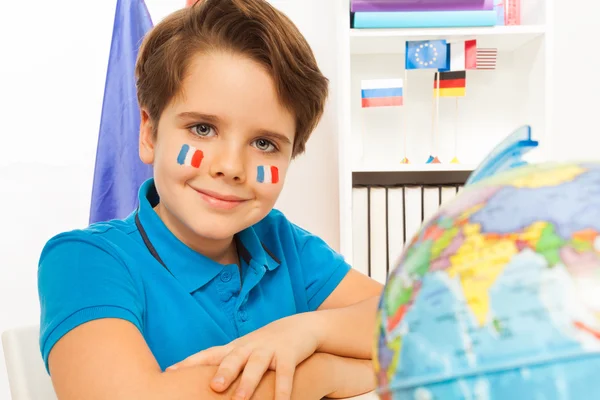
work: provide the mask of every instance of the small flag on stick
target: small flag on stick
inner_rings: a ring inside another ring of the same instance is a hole
[[[428,40],[426,41],[406,41],[406,51],[405,68],[406,70],[419,69],[448,69],[447,44],[446,40]]]
[[[466,92],[466,71],[454,71],[452,72],[439,72],[435,74],[434,81],[434,95],[437,97],[464,97]],[[437,78],[439,73],[439,79]]]
[[[491,48],[478,48],[476,55],[476,70],[495,70],[497,61],[497,53],[498,53],[497,49]]]
[[[362,108],[379,107],[403,106],[403,79],[382,79],[380,80],[363,80],[361,83],[361,94]]]
[[[449,43],[448,46],[448,54],[447,59],[448,68],[444,69],[440,69],[440,71],[460,71],[476,69],[477,65],[477,40],[470,40],[468,41],[464,41]]]

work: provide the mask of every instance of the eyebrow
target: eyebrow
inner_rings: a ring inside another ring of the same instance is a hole
[[[262,130],[260,132],[261,136],[266,136],[264,137],[270,138],[277,139],[283,143],[291,145],[292,143],[291,141],[286,135],[270,131]]]
[[[215,115],[190,111],[188,112],[182,112],[177,114],[177,118],[181,120],[202,120],[207,122],[216,124],[220,122],[220,118]],[[292,141],[286,135],[279,133],[267,130],[259,130],[259,134],[266,137],[276,139],[286,144],[292,145]]]
[[[195,112],[191,111],[192,112],[184,112],[177,114],[177,118],[181,120],[202,120],[213,123],[218,123],[220,120],[218,116],[214,115]]]

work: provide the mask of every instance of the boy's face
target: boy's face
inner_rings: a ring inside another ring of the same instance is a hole
[[[160,201],[157,211],[170,229],[178,236],[189,236],[187,242],[202,238],[214,240],[229,240],[231,236],[263,219],[273,207],[282,189],[291,157],[295,131],[295,118],[279,101],[272,78],[262,66],[246,57],[228,52],[209,52],[198,55],[192,60],[183,83],[182,93],[173,100],[160,117],[157,136],[153,139],[151,122],[142,111],[140,143],[140,156],[145,163],[154,164],[154,178]]]

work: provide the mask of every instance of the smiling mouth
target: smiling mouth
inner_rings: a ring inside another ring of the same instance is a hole
[[[241,197],[230,195],[221,195],[221,194],[209,191],[194,189],[201,197],[207,204],[215,208],[222,209],[232,209],[244,203],[250,199],[241,198]]]

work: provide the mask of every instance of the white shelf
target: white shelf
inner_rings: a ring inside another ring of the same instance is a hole
[[[545,25],[523,25],[519,26],[507,26],[460,28],[399,29],[350,29],[350,48],[351,54],[404,54],[406,40],[426,40],[445,39],[449,40],[472,39],[478,39],[478,47],[494,47],[501,51],[513,51],[534,39],[545,34],[546,30]]]
[[[370,163],[364,164],[357,164],[353,166],[353,172],[435,172],[468,171],[472,171],[478,166],[471,164],[402,164],[399,162],[396,164],[391,163],[381,164]]]
[[[405,29],[349,29],[351,16],[348,0],[336,0],[339,12],[336,26],[340,37],[337,98],[339,102],[340,242],[342,255],[354,266],[363,268],[366,260],[362,247],[365,243],[363,214],[355,214],[355,205],[364,207],[362,200],[355,197],[354,185],[368,186],[457,184],[474,171],[479,160],[516,128],[525,124],[531,125],[537,139],[545,146],[552,133],[552,90],[556,80],[553,73],[554,0],[534,0],[522,2],[520,26]],[[432,98],[433,70],[406,72],[404,68],[406,41],[437,39],[455,41],[476,39],[479,48],[497,48],[499,52],[495,71],[469,71],[466,97],[458,99],[445,98],[436,103]],[[361,81],[367,79],[386,79],[403,78],[408,79],[404,106],[396,109],[378,108],[370,110],[362,109],[360,99]],[[433,151],[445,164],[423,164]],[[449,164],[455,153],[464,164]],[[400,164],[404,151],[412,164]],[[397,254],[389,254],[391,260]],[[382,251],[380,246],[373,251]]]

